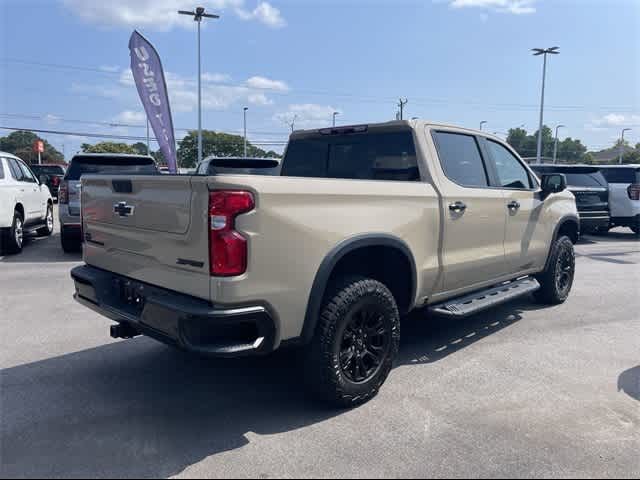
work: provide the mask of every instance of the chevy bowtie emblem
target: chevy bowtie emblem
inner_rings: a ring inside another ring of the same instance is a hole
[[[125,217],[132,216],[134,213],[135,207],[129,205],[128,206],[126,202],[120,202],[116,204],[114,204],[113,208],[114,214],[119,216],[121,217]]]

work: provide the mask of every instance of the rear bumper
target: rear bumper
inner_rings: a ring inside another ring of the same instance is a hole
[[[203,300],[140,282],[103,270],[85,265],[73,268],[71,274],[76,290],[74,297],[78,302],[112,320],[131,328],[137,333],[143,334],[162,342],[196,353],[219,357],[234,357],[269,353],[274,350],[276,331],[275,323],[268,309],[261,305],[226,307],[217,306]]]

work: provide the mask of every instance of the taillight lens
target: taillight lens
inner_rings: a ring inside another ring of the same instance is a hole
[[[60,182],[60,178],[55,176],[52,179],[52,185],[55,187],[59,186]]]
[[[69,202],[69,197],[68,186],[67,182],[62,181],[60,185],[58,195],[58,200],[59,204],[68,204]]]
[[[253,210],[255,206],[253,195],[246,191],[229,191],[221,190],[210,192],[209,197],[209,233],[210,275],[215,276],[233,276],[240,275],[246,271],[248,252],[247,241],[240,233],[235,230],[235,219],[238,215]]]
[[[627,189],[628,195],[631,200],[640,200],[640,184],[631,184]]]

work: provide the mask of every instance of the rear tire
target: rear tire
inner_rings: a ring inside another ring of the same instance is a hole
[[[387,287],[379,281],[359,276],[351,276],[338,280],[324,300],[315,334],[306,354],[306,378],[310,388],[321,398],[337,407],[352,407],[365,403],[376,395],[388,376],[398,352],[400,336],[400,316],[394,297]]]
[[[46,220],[45,218],[46,223],[44,227],[39,228],[36,232],[38,236],[43,237],[52,235],[54,228],[53,209],[52,205],[48,205],[47,209]]]
[[[635,224],[631,226],[630,227],[633,232],[637,235],[640,235],[640,217],[638,217]]]
[[[61,244],[62,248],[65,253],[76,253],[81,251],[81,244],[80,240],[71,235],[63,229],[62,229],[60,234]]]
[[[16,210],[13,217],[12,226],[2,232],[2,245],[5,252],[15,254],[20,253],[23,248],[23,218],[20,212]]]
[[[547,268],[540,274],[535,277],[542,287],[533,294],[538,302],[552,305],[564,303],[568,297],[572,287],[575,274],[575,253],[573,244],[568,236],[562,236],[556,240],[552,246]]]

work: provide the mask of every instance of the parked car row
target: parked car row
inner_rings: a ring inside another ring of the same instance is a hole
[[[568,189],[574,194],[581,221],[581,233],[605,234],[613,227],[629,227],[635,234],[640,234],[640,165],[603,165],[599,166],[575,165],[556,165],[544,164],[530,166],[538,175],[554,173],[563,173],[567,179]]]

